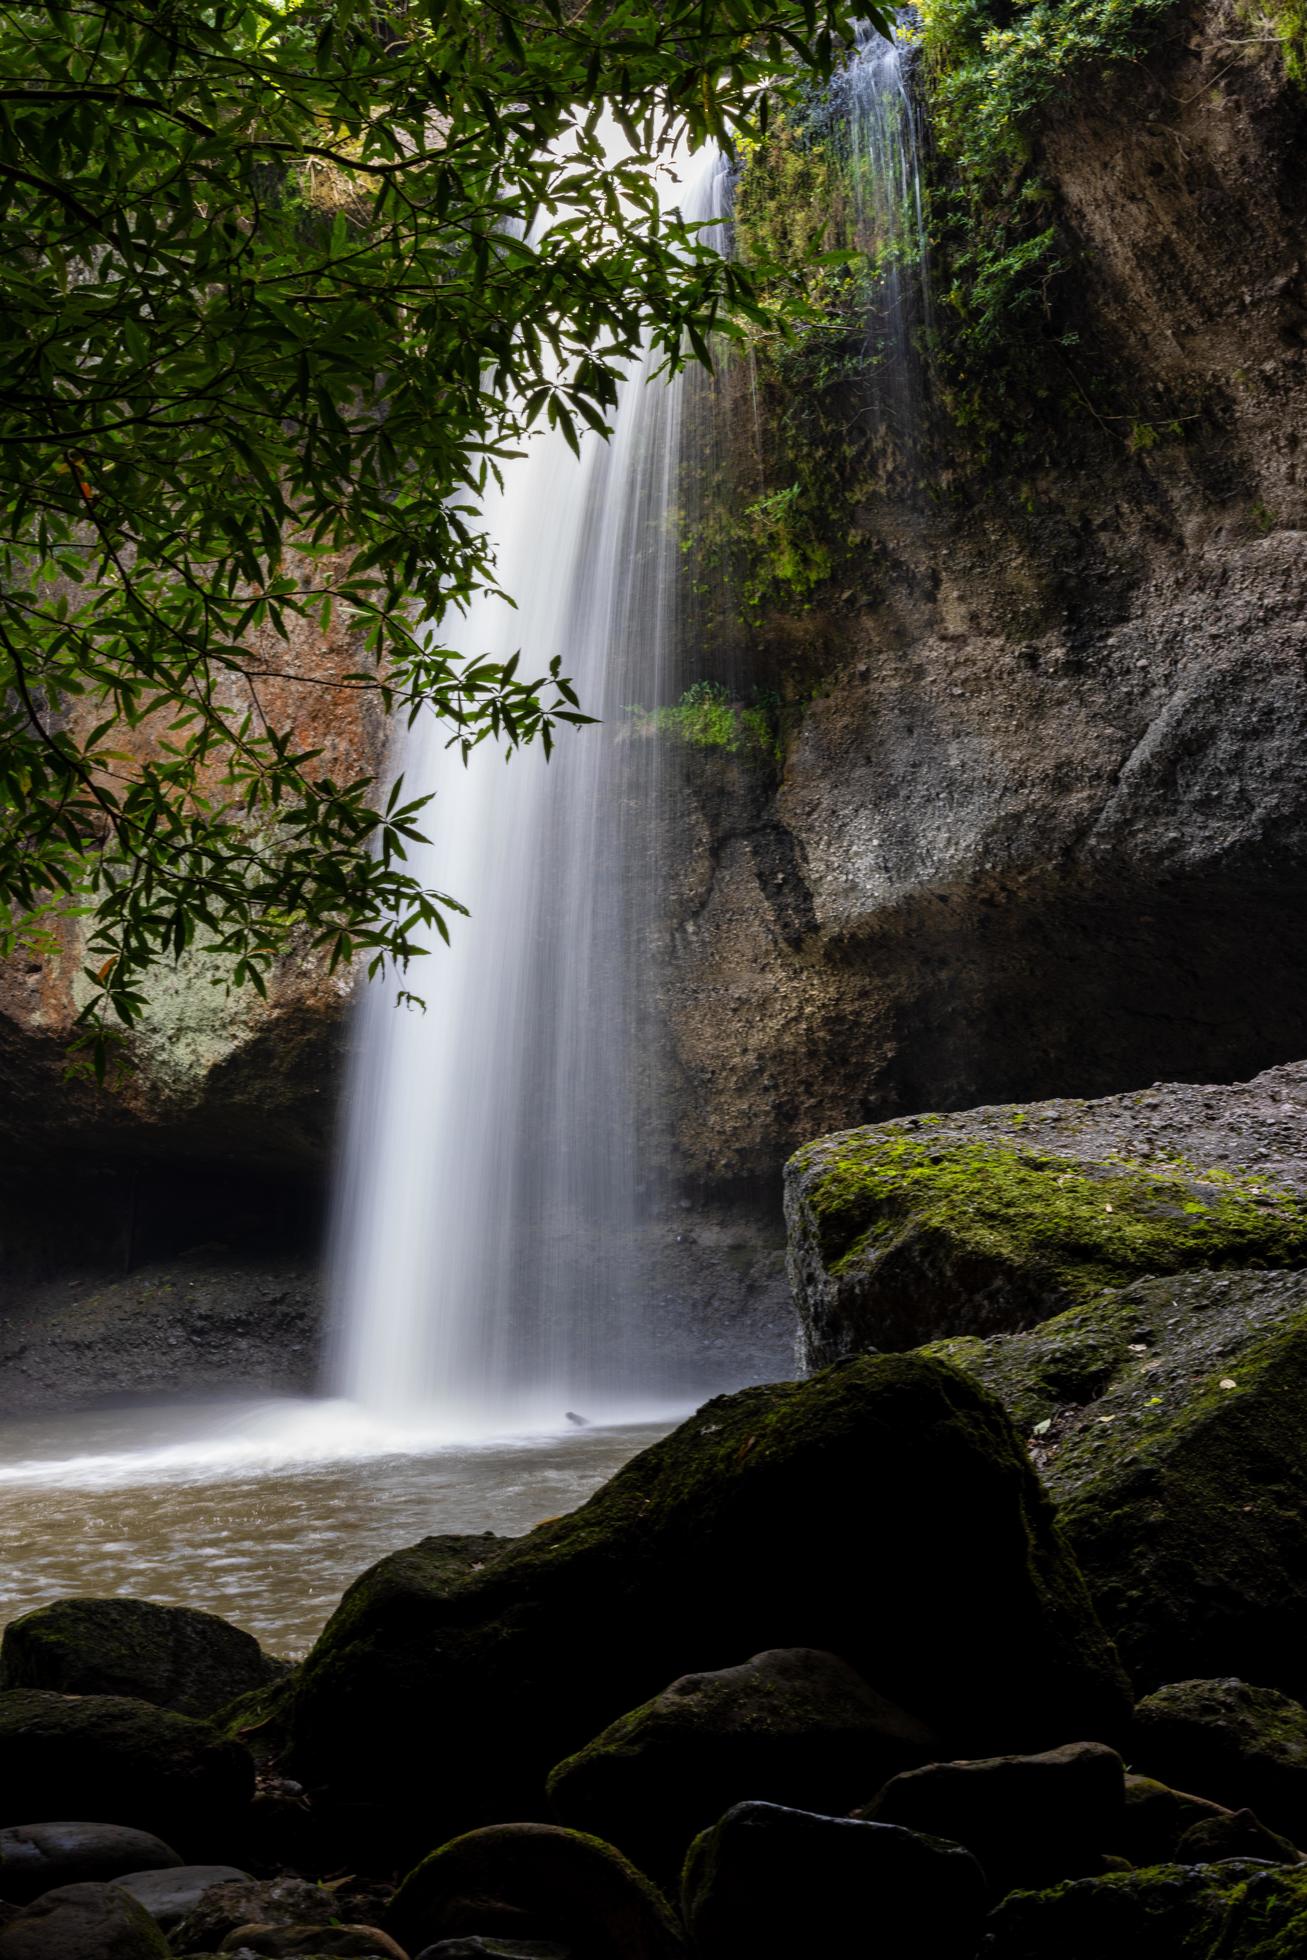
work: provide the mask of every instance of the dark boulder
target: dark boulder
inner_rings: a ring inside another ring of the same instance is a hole
[[[553,1771],[547,1788],[558,1820],[580,1830],[601,1833],[658,1880],[677,1880],[690,1841],[736,1803],[753,1797],[802,1809],[843,1812],[899,1770],[936,1754],[937,1740],[922,1723],[873,1692],[855,1671],[835,1655],[806,1648],[764,1652],[740,1666],[681,1677],[651,1701],[616,1722]]]
[[[685,1864],[682,1908],[696,1960],[795,1960],[798,1955],[919,1953],[935,1960],[972,1960],[985,1910],[987,1883],[975,1859],[964,1848],[893,1826],[813,1814],[764,1803],[739,1804],[694,1842]]]
[[[1128,1690],[1019,1440],[996,1403],[959,1372],[934,1360],[898,1356],[859,1359],[806,1383],[765,1386],[718,1399],[628,1465],[580,1509],[513,1542],[435,1539],[384,1560],[353,1585],[299,1674],[289,1706],[293,1773],[318,1786],[319,1801],[372,1806],[353,1823],[358,1843],[369,1826],[376,1857],[494,1817],[539,1815],[548,1770],[679,1674],[767,1647],[816,1646],[839,1654],[883,1695],[931,1724],[951,1754],[1054,1745],[1069,1732],[1111,1739],[1124,1725]],[[399,1794],[391,1774],[396,1752],[441,1768]]]
[[[1285,1695],[1232,1678],[1179,1681],[1162,1687],[1139,1703],[1135,1716],[1134,1751],[1140,1768],[1165,1781],[1193,1789],[1231,1808],[1251,1808],[1266,1825],[1301,1844],[1307,1844],[1307,1709]]]
[[[62,1819],[75,1809],[166,1837],[184,1851],[236,1826],[254,1788],[254,1767],[247,1751],[193,1719],[127,1698],[67,1696],[25,1688],[0,1693],[0,1785],[19,1793],[23,1808],[38,1818]]]
[[[943,1343],[931,1351],[967,1370],[999,1396],[1026,1438],[1102,1618],[1142,1694],[1168,1681],[1235,1674],[1307,1699],[1307,1283],[1303,1275],[1250,1272],[1146,1280],[1020,1335]]]
[[[181,1866],[180,1856],[159,1838],[122,1825],[90,1822],[52,1822],[16,1826],[0,1831],[0,1896],[22,1905],[53,1889],[80,1882],[106,1882],[131,1871]]]
[[[84,1883],[54,1889],[27,1907],[0,1930],[0,1960],[169,1960],[170,1950],[167,1940],[141,1904],[114,1885]]]
[[[252,1635],[207,1612],[127,1598],[75,1598],[57,1601],[9,1623],[0,1642],[0,1689],[37,1688],[66,1694],[132,1697],[197,1718],[213,1715],[237,1698],[287,1674],[289,1665],[266,1656]]]
[[[249,1875],[230,1866],[179,1866],[169,1870],[140,1870],[120,1876],[115,1882],[142,1904],[157,1924],[166,1931],[178,1926],[197,1906],[204,1895],[216,1885],[231,1882],[248,1882]]]
[[[576,1948],[590,1960],[683,1960],[684,1948],[675,1917],[657,1889],[609,1844],[556,1826],[524,1823],[493,1826],[464,1835],[431,1854],[403,1881],[388,1914],[388,1927],[411,1952],[449,1938],[502,1933],[512,1938],[555,1940]]]
[[[338,1909],[332,1893],[299,1877],[284,1876],[271,1880],[233,1880],[208,1887],[196,1905],[171,1935],[171,1944],[176,1955],[204,1954],[220,1949],[226,1937],[236,1929],[249,1924],[267,1925],[324,1922]]]
[[[1168,1864],[1141,1871],[1073,1881],[1042,1892],[1013,1892],[990,1917],[983,1960],[1146,1960],[1301,1960],[1307,1923],[1307,1867],[1279,1868],[1243,1860],[1191,1866]]]
[[[1115,1851],[1122,1833],[1124,1805],[1124,1772],[1121,1758],[1109,1748],[1096,1743],[1075,1743],[1041,1754],[933,1764],[895,1776],[860,1815],[963,1844],[978,1858],[997,1897],[1016,1886],[1040,1887],[1059,1879],[1098,1873],[1104,1853]]]

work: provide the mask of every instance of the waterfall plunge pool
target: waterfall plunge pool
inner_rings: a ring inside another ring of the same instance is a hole
[[[268,1399],[125,1408],[10,1420],[0,1424],[0,1625],[58,1597],[128,1595],[215,1612],[252,1632],[271,1653],[297,1658],[311,1645],[351,1580],[378,1558],[430,1534],[492,1531],[513,1537],[578,1505],[634,1455],[667,1432],[687,1409],[630,1408],[581,1428],[568,1424],[518,1435],[449,1440],[448,1430],[380,1422],[344,1401]]]

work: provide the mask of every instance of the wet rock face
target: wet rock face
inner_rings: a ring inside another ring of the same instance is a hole
[[[908,1118],[819,1140],[798,1152],[785,1171],[790,1267],[807,1365],[815,1368],[856,1350],[902,1348],[940,1337],[985,1334],[1029,1326],[1136,1276],[1205,1267],[1307,1266],[1307,1162],[1302,1143],[1302,1112],[1307,1106],[1307,1065],[1293,1063],[1227,1089],[1168,1084],[1118,1097],[1005,1106]]]
[[[53,1280],[27,1288],[0,1318],[0,1411],[9,1416],[102,1403],[108,1395],[154,1400],[177,1394],[200,1395],[238,1388],[244,1392],[309,1392],[319,1383],[323,1310],[321,1275],[306,1261],[287,1258],[237,1262],[225,1247],[208,1247],[175,1261],[150,1263],[126,1274]]]
[[[671,975],[681,1152],[703,1173],[743,1177],[779,1160],[806,1137],[916,1109],[1114,1089],[1172,1074],[1225,1081],[1307,1048],[1302,989],[1307,772],[1303,760],[1307,496],[1300,444],[1307,417],[1307,102],[1274,51],[1249,47],[1236,10],[1218,0],[1175,13],[1144,58],[1083,71],[1055,93],[1037,156],[1071,265],[1058,290],[1078,338],[1071,369],[1112,376],[1143,417],[1181,418],[1174,436],[1073,412],[1041,464],[999,439],[986,466],[946,426],[937,430],[935,496],[832,497],[832,534],[854,530],[847,571],[800,614],[767,617],[738,651],[743,682],[777,687],[797,716],[776,781],[764,787],[737,762],[693,764]],[[853,403],[832,437],[829,476],[839,481],[840,447],[866,403]]]

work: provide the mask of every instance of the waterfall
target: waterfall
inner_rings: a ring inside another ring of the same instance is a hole
[[[680,556],[675,516],[686,377],[653,381],[648,353],[624,383],[609,443],[585,437],[579,462],[556,431],[538,433],[483,506],[502,586],[518,607],[484,595],[452,636],[458,651],[504,659],[521,646],[525,670],[541,672],[556,653],[600,727],[563,732],[550,764],[534,749],[505,758],[488,742],[463,766],[435,718],[425,715],[403,741],[405,794],[435,790],[423,824],[432,842],[410,861],[424,880],[464,899],[472,913],[405,976],[365,988],[352,1071],[330,1259],[336,1325],[332,1389],[386,1417],[419,1417],[453,1436],[557,1424],[566,1410],[596,1411],[658,1387],[625,1284],[650,1174],[641,1149],[637,1103],[646,1015],[642,989],[658,894],[654,863],[658,743],[631,739],[624,708],[668,699]],[[704,151],[684,166],[675,200],[688,219],[720,219],[726,192],[725,164]],[[425,1012],[397,1002],[401,988],[424,996]]]
[[[848,245],[864,255],[868,274],[867,347],[877,401],[890,435],[906,458],[914,451],[921,423],[923,367],[919,343],[931,326],[928,244],[921,159],[923,138],[919,108],[910,86],[910,42],[902,38],[914,16],[909,9],[900,18],[900,36],[891,40],[865,23],[859,28],[857,49],[835,79],[831,104],[843,128],[851,207]]]

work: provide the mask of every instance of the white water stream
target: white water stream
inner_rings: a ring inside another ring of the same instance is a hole
[[[424,879],[467,900],[473,914],[399,982],[367,988],[352,1074],[333,1263],[338,1335],[331,1382],[339,1394],[393,1420],[420,1414],[452,1437],[555,1425],[567,1409],[608,1418],[659,1387],[630,1296],[634,1235],[651,1190],[641,1146],[639,1085],[646,1020],[642,983],[658,900],[654,842],[658,744],[634,734],[626,707],[666,699],[678,604],[677,483],[686,377],[652,381],[649,355],[627,378],[608,444],[586,436],[579,463],[558,431],[540,434],[483,509],[502,584],[518,608],[484,595],[452,635],[458,651],[506,658],[519,648],[532,674],[558,655],[599,727],[563,733],[551,763],[532,750],[505,759],[486,743],[463,768],[440,725],[425,717],[408,737],[401,759],[407,793],[436,791],[424,822],[432,843],[411,860]],[[701,151],[666,193],[693,220],[721,217],[726,166]],[[400,986],[423,993],[425,1013],[396,1003]]]

